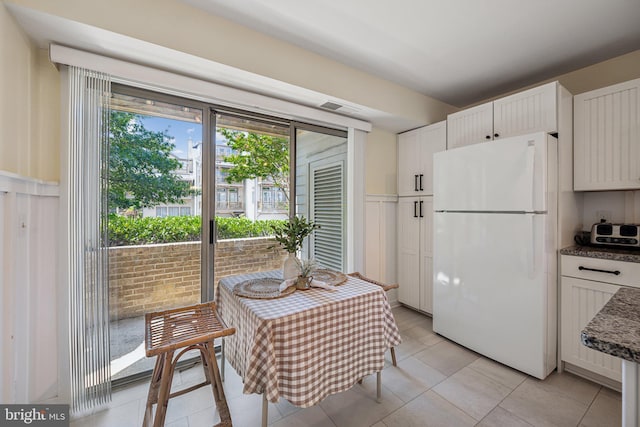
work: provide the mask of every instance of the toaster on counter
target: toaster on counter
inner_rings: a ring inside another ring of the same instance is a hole
[[[636,224],[615,224],[602,222],[593,225],[591,231],[591,243],[598,245],[612,245],[622,247],[635,247],[640,248],[640,225]]]

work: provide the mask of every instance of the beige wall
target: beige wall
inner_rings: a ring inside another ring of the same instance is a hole
[[[397,193],[397,162],[396,135],[386,131],[374,128],[368,135],[366,147],[365,168],[365,191],[368,194],[385,195],[392,195]]]
[[[399,85],[355,69],[340,63],[208,13],[177,0],[112,0],[105,2],[78,0],[11,0],[15,4],[128,36],[251,72],[400,116],[428,122],[441,120],[446,113],[455,109],[444,103]]]
[[[431,123],[444,119],[452,107],[431,98],[302,49],[201,11],[181,2],[172,0],[142,0],[135,2],[116,0],[105,3],[77,0],[12,0],[17,4],[192,54],[215,61],[405,117]],[[0,136],[0,169],[46,180],[59,180],[58,141],[60,119],[58,114],[59,96],[58,72],[49,64],[45,53],[34,48],[3,6],[0,10],[0,27],[3,35],[0,41]],[[556,77],[574,94],[634,78],[640,77],[640,50],[602,63]],[[395,194],[396,154],[395,136],[377,127],[370,133],[367,147],[366,192],[370,194]],[[172,31],[167,31],[166,22],[173,22]],[[142,15],[145,25],[140,25]]]
[[[580,69],[544,80],[528,86],[471,104],[470,106],[478,105],[514,93],[552,81],[559,81],[572,95],[576,95],[585,92],[638,78],[640,78],[640,49],[627,54]]]
[[[59,164],[58,160],[59,146],[59,84],[57,71],[49,61],[47,52],[36,48],[4,7],[0,8],[0,170],[49,181],[57,181],[59,177]]]
[[[135,2],[124,0],[112,0],[108,3],[79,0],[12,0],[18,5],[108,30],[299,86],[415,121],[429,123],[443,119],[454,108],[437,100],[300,48],[207,13],[176,0],[142,0]],[[3,133],[0,143],[0,169],[46,180],[59,180],[59,92],[58,73],[49,63],[45,55],[34,48],[5,7],[0,7],[0,17],[3,31],[2,46],[2,85],[12,92],[2,98],[2,107],[12,113],[2,113]],[[389,150],[381,145],[379,137],[376,147],[384,149],[379,153],[383,158]],[[385,186],[383,192],[396,191]],[[171,30],[166,29],[168,21],[172,23]],[[5,127],[4,122],[13,124]],[[380,186],[375,182],[374,189]]]
[[[557,80],[570,91],[574,95],[634,79],[640,78],[640,49],[636,51],[584,68],[568,73],[562,75],[549,81]]]
[[[5,8],[0,8],[0,163],[0,170],[29,175],[29,169],[32,105],[32,80],[31,76],[34,68],[36,53],[25,34],[21,31],[14,19],[8,14]]]

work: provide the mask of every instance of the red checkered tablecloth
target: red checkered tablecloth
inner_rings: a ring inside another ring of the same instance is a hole
[[[379,286],[351,277],[334,291],[313,288],[307,291],[297,291],[283,298],[263,300],[244,298],[233,295],[233,287],[242,281],[263,277],[280,277],[280,270],[227,277],[220,280],[217,292],[217,298],[220,315],[228,325],[236,328],[236,334],[225,339],[225,356],[244,381],[244,393],[265,393],[268,401],[275,402],[281,397],[300,407],[312,406],[328,396],[348,389],[362,377],[383,370],[385,350],[402,342],[400,335],[384,291]]]

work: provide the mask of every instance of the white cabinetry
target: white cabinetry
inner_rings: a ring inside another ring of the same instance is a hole
[[[449,115],[447,119],[447,148],[450,149],[462,146],[518,135],[540,131],[551,133],[558,132],[558,111],[559,85],[556,81],[541,86],[520,92],[503,98]]]
[[[580,341],[581,331],[609,300],[621,286],[640,287],[640,264],[634,263],[575,256],[561,255],[561,343],[560,357],[565,369],[586,376],[590,373],[598,374],[591,378],[615,387],[620,385],[602,380],[604,378],[617,382],[621,382],[621,359],[606,354],[586,347]]]
[[[398,135],[398,196],[433,195],[433,179],[432,175],[433,153],[446,150],[446,121],[438,123],[403,133]]]
[[[405,305],[432,314],[432,260],[433,196],[433,153],[446,150],[446,121],[438,123],[398,135],[398,188],[399,196],[397,215],[397,254],[398,282],[400,286],[398,290],[398,300]]]
[[[630,81],[581,94],[574,97],[574,127],[575,131],[574,154],[574,189],[578,191],[599,190],[619,190],[640,189],[640,79]]]
[[[493,139],[493,103],[487,103],[448,115],[447,120],[447,148],[451,149],[481,142]]]
[[[398,289],[398,299],[401,303],[432,314],[432,259],[433,197],[428,195],[423,197],[400,197],[398,204],[398,231],[397,235],[398,255],[398,281],[400,285]]]

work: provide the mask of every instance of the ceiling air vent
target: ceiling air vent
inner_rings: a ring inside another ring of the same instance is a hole
[[[337,110],[342,107],[342,105],[327,101],[319,107],[334,111]]]

